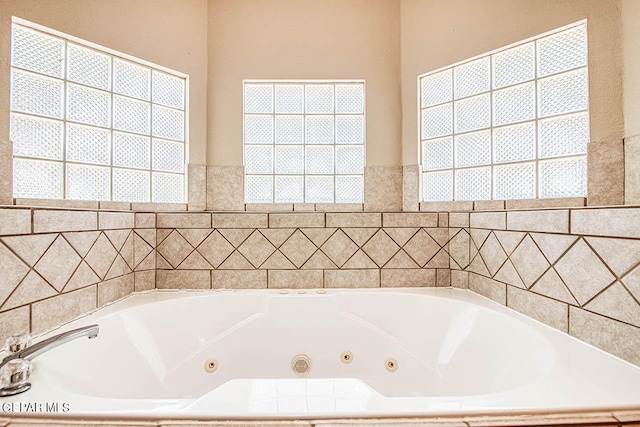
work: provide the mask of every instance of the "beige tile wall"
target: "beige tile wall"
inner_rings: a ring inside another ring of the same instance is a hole
[[[0,284],[0,344],[11,334],[27,332],[38,334],[51,329],[138,290],[147,290],[155,287],[155,214],[137,214],[129,212],[86,211],[30,208],[0,208],[0,277],[4,277]],[[137,221],[140,228],[134,228]]]
[[[640,207],[623,208],[542,210],[533,211],[469,212],[471,227],[460,232],[469,241],[469,257],[463,252],[464,243],[452,239],[449,244],[452,262],[452,285],[469,289],[630,361],[640,365],[640,230]],[[465,220],[450,213],[451,220]]]
[[[588,208],[485,212],[298,212],[294,213],[124,212],[13,207],[0,208],[0,313],[0,341],[12,333],[25,332],[41,333],[136,291],[160,289],[452,286],[471,290],[640,365],[640,259],[640,208]]]
[[[156,287],[162,288],[289,288],[342,287],[450,286],[449,239],[457,235],[448,231],[448,214],[426,213],[355,212],[316,212],[276,213],[225,213],[157,214],[156,251]],[[145,251],[151,253],[153,249],[151,244]]]

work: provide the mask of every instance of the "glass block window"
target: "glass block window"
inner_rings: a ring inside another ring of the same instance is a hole
[[[419,76],[420,152],[422,201],[433,201],[586,197],[586,150],[589,139],[589,115],[586,22],[581,22],[451,66]]]
[[[129,202],[185,202],[186,118],[186,76],[173,72],[61,35],[24,25],[20,21],[12,25],[10,137],[14,148],[14,198],[29,198],[124,201]]]
[[[244,137],[245,199],[247,203],[363,203],[363,172],[365,161],[365,89],[363,81],[298,81],[294,82],[262,81],[244,81]]]

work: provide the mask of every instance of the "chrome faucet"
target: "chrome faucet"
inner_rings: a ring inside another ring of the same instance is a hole
[[[5,357],[0,363],[0,380],[5,380],[0,389],[0,397],[17,394],[26,391],[31,387],[30,383],[26,382],[31,370],[29,362],[39,355],[65,343],[85,336],[91,339],[97,337],[99,330],[99,325],[92,325],[64,332],[24,348],[19,348],[14,352]],[[5,376],[2,371],[5,366],[7,366]]]

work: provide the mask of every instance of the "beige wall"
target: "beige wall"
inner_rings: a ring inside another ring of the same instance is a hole
[[[418,156],[416,76],[539,34],[582,19],[588,19],[591,137],[595,141],[623,137],[622,92],[622,64],[620,0],[447,0],[402,0],[401,17],[401,45],[403,134],[403,165],[416,164]]]
[[[241,166],[243,162],[242,141],[242,79],[366,79],[367,165],[399,165],[401,157],[400,130],[399,37],[400,0],[268,0],[209,0],[208,139],[208,164],[212,166]]]
[[[640,135],[640,24],[640,1],[636,0],[622,0],[622,20],[624,55],[624,116],[625,136],[631,136]]]
[[[190,114],[190,162],[204,164],[206,160],[206,73],[207,61],[206,28],[207,0],[46,0],[0,0],[0,139],[9,139],[9,102],[10,28],[12,15],[166,67],[188,74],[190,78],[189,104]]]

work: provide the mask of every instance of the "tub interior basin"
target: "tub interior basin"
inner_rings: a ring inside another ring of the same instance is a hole
[[[550,372],[556,358],[556,351],[545,336],[522,320],[464,300],[401,292],[329,292],[322,295],[310,290],[302,295],[296,292],[283,295],[276,292],[197,294],[139,304],[131,303],[125,310],[114,306],[80,320],[82,324],[100,324],[99,337],[91,340],[81,339],[63,345],[35,359],[33,382],[46,381],[59,390],[89,396],[119,399],[196,399],[226,388],[251,387],[251,393],[266,394],[303,387],[316,391],[318,396],[353,393],[354,398],[375,393],[388,397],[413,396],[455,396],[491,394],[519,388],[538,381]],[[300,354],[308,358],[308,373],[295,373],[291,362]],[[216,367],[213,372],[206,371],[212,361]],[[344,352],[350,352],[349,363],[345,363]]]

